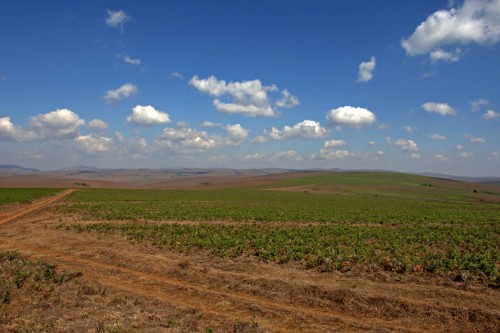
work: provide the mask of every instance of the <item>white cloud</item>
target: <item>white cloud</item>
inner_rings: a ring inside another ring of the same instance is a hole
[[[139,66],[141,65],[141,60],[137,58],[136,59],[132,58],[128,55],[125,55],[123,58],[124,62],[125,62],[132,65]]]
[[[171,121],[168,113],[157,110],[150,105],[146,106],[137,105],[132,109],[133,113],[126,118],[128,122],[138,126],[148,126],[164,124],[170,123]]]
[[[169,75],[170,77],[179,79],[183,79],[185,77],[179,72],[171,72]]]
[[[108,128],[108,124],[105,122],[99,119],[94,119],[90,121],[87,126],[89,130],[94,131],[103,131],[107,129]]]
[[[43,138],[52,139],[63,139],[74,138],[79,136],[80,127],[84,125],[85,121],[72,111],[68,109],[59,109],[45,114],[41,114],[35,117],[30,118],[30,127]]]
[[[258,136],[251,142],[255,144],[260,144],[265,143],[269,141],[269,138],[264,136]]]
[[[429,137],[429,138],[433,140],[440,141],[448,139],[443,135],[439,134],[432,134],[427,136]]]
[[[265,105],[261,106],[255,105],[245,105],[233,103],[226,103],[222,102],[218,99],[215,99],[213,102],[214,107],[218,110],[225,113],[232,114],[241,114],[245,116],[253,118],[256,117],[273,117],[277,115],[270,105]]]
[[[264,153],[259,153],[247,154],[243,155],[240,159],[247,162],[266,162],[287,161],[291,161],[295,162],[302,161],[304,158],[300,153],[294,150],[287,150],[289,151],[284,151]]]
[[[483,114],[483,119],[487,120],[491,120],[495,119],[500,118],[500,113],[498,113],[492,110],[488,110],[487,112]]]
[[[424,103],[421,107],[427,112],[432,113],[436,113],[442,116],[451,115],[456,115],[456,111],[446,103],[438,103],[426,102],[428,103]]]
[[[475,137],[471,135],[467,134],[463,136],[469,140],[469,142],[474,143],[482,144],[486,143],[486,139],[483,137]]]
[[[108,137],[101,136],[93,134],[90,134],[85,136],[78,136],[75,141],[79,150],[86,153],[91,154],[102,153],[110,151],[113,144],[113,139]]]
[[[444,155],[440,154],[435,154],[433,158],[438,161],[447,161],[450,159]]]
[[[461,7],[437,11],[431,15],[415,29],[414,33],[408,38],[402,40],[401,44],[408,55],[413,56],[434,52],[444,46],[456,44],[465,45],[471,43],[476,43],[482,45],[492,45],[498,43],[500,39],[500,0],[465,0]]]
[[[275,106],[282,108],[292,108],[300,104],[298,97],[291,95],[289,91],[285,89],[281,92],[282,94],[282,98],[276,102]]]
[[[242,145],[245,140],[247,139],[248,135],[248,131],[239,124],[234,124],[236,125],[229,125],[225,126],[225,128],[227,132],[227,138],[223,141],[225,141],[224,144],[230,146],[238,146]]]
[[[461,51],[458,47],[455,51],[448,51],[448,52],[438,48],[432,51],[431,50],[430,57],[432,62],[434,63],[439,61],[443,61],[447,63],[451,63],[456,62],[459,60]]]
[[[352,152],[345,150],[339,150],[322,148],[320,151],[318,158],[326,160],[343,159],[353,157],[357,157],[361,155],[358,153]]]
[[[322,127],[319,122],[314,121],[310,120],[305,120],[292,126],[284,126],[281,130],[275,127],[272,127],[271,131],[264,130],[264,135],[270,139],[278,140],[291,139],[316,139],[323,138],[328,136],[329,132],[326,128]]]
[[[230,114],[241,114],[248,117],[274,117],[278,115],[277,111],[272,106],[272,102],[267,92],[274,92],[278,91],[277,85],[267,86],[262,85],[261,80],[256,80],[236,82],[227,82],[223,80],[219,80],[213,75],[205,79],[201,79],[197,76],[193,76],[189,84],[201,92],[216,97],[212,102],[216,109],[222,112]],[[283,97],[274,104],[278,107],[287,108],[295,107],[299,103],[298,98],[290,94],[285,88],[281,93]]]
[[[419,151],[418,146],[413,140],[399,139],[395,141],[393,141],[390,137],[386,137],[385,139],[388,145],[395,145],[399,147],[400,147],[403,152],[417,152]]]
[[[344,146],[346,144],[345,141],[341,140],[329,140],[324,143],[324,148],[335,148]]]
[[[463,147],[459,144],[457,144],[455,149],[457,150],[455,151],[462,151],[463,149]]]
[[[370,125],[376,122],[376,118],[375,114],[367,109],[358,107],[347,106],[343,106],[338,108],[330,110],[327,114],[326,117],[331,124],[336,125],[354,127],[359,128],[366,125]]]
[[[248,136],[248,131],[239,124],[229,125],[223,126],[228,136],[224,137],[216,134],[211,134],[205,131],[200,131],[196,129],[184,127],[182,128],[165,128],[164,130],[156,140],[157,145],[162,149],[165,149],[176,153],[185,154],[195,154],[204,152],[206,150],[232,146],[238,146],[242,145]]]
[[[203,127],[221,127],[222,125],[223,124],[217,123],[216,123],[209,121],[205,121],[200,125]]]
[[[407,125],[405,126],[404,127],[405,131],[409,133],[412,133],[416,131],[417,129],[417,127],[414,127]]]
[[[108,26],[119,29],[123,34],[124,26],[125,22],[129,21],[131,19],[125,12],[121,10],[117,11],[107,10],[108,16],[105,21]]]
[[[124,84],[120,87],[114,90],[109,90],[105,93],[103,97],[106,102],[111,103],[115,103],[122,99],[126,98],[138,92],[138,87],[133,84],[127,83],[125,84]]]
[[[482,106],[490,104],[489,103],[489,101],[483,98],[480,98],[474,101],[470,102],[471,106],[471,110],[472,112],[476,112],[479,111]]]
[[[359,65],[358,76],[358,82],[366,82],[370,81],[373,77],[373,71],[375,70],[376,64],[376,59],[373,55],[370,60],[365,62],[363,62]]]
[[[17,142],[30,141],[34,140],[38,137],[36,133],[26,130],[21,127],[15,125],[11,122],[10,117],[0,117],[0,141],[15,141]]]
[[[376,142],[374,141],[370,141],[369,140],[368,145],[373,146],[377,145],[376,144]]]

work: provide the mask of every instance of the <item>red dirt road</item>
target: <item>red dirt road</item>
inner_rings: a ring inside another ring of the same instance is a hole
[[[350,277],[339,274],[323,274],[270,264],[266,264],[247,258],[230,260],[198,255],[189,255],[169,252],[146,245],[132,244],[122,237],[87,233],[77,234],[55,226],[75,222],[42,209],[71,194],[75,190],[67,190],[53,197],[39,201],[31,205],[0,214],[0,250],[16,250],[31,257],[40,257],[60,268],[81,271],[85,279],[107,286],[111,292],[116,291],[144,299],[153,299],[168,307],[182,311],[194,309],[209,317],[226,320],[231,322],[256,320],[261,331],[280,332],[329,332],[333,331],[360,332],[427,332],[450,331],[492,331],[500,321],[498,291],[486,289],[461,290],[455,286],[431,285],[424,283],[396,283],[392,281],[376,281],[357,276]],[[41,210],[37,215],[29,214],[37,210]]]

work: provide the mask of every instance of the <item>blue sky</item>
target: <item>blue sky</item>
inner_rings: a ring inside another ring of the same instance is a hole
[[[500,1],[467,0],[463,1],[387,1],[382,4],[371,1],[0,1],[0,164],[15,164],[48,170],[77,165],[117,168],[212,167],[252,168],[256,167],[380,169],[414,172],[434,172],[475,176],[500,174]]]

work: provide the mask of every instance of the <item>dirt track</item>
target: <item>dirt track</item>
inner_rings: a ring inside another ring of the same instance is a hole
[[[396,283],[383,277],[379,281],[356,276],[347,276],[339,273],[323,274],[270,264],[264,264],[252,258],[220,259],[206,256],[172,253],[143,244],[133,244],[119,236],[88,234],[76,234],[54,226],[73,222],[41,209],[72,193],[70,189],[57,196],[37,202],[32,205],[0,214],[0,250],[16,249],[31,257],[41,257],[61,268],[79,270],[86,279],[97,282],[115,290],[146,299],[154,299],[172,308],[181,310],[196,309],[211,317],[230,321],[247,320],[256,320],[262,330],[275,332],[386,331],[411,332],[494,330],[500,322],[500,303],[497,291],[479,287],[467,289],[460,285],[443,286],[414,282]],[[42,210],[36,214],[29,214],[36,210]]]

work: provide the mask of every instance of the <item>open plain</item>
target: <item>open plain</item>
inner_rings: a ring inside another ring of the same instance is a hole
[[[20,189],[4,188],[0,193],[0,332],[367,332],[498,332],[500,325],[500,304],[498,275],[500,251],[500,191],[497,186],[394,173],[265,172],[236,174],[226,171],[218,174],[173,175],[171,180],[134,178],[92,180],[60,177],[55,180],[37,178],[42,187],[73,188],[69,190],[27,189],[29,175],[5,177],[1,187],[26,187]]]

